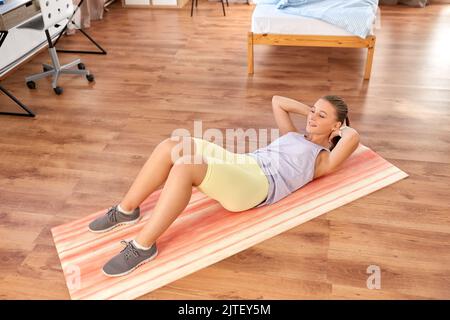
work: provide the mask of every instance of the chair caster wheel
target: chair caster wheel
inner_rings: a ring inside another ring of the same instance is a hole
[[[78,69],[81,70],[85,70],[86,68],[84,64],[83,63],[79,63],[78,65]]]
[[[27,87],[30,89],[36,89],[36,83],[33,81],[29,81],[27,82],[26,83]]]
[[[57,95],[61,95],[63,92],[63,88],[58,86],[55,88],[54,87],[54,91]]]
[[[92,74],[88,74],[87,76],[86,74],[86,78],[89,82],[93,82],[94,80],[94,75]]]

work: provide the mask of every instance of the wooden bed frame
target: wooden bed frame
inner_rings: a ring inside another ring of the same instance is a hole
[[[248,74],[251,75],[254,73],[254,45],[259,44],[271,45],[290,46],[326,47],[359,48],[368,48],[364,77],[367,81],[370,77],[375,46],[376,37],[373,35],[368,36],[364,39],[357,36],[344,36],[298,35],[263,34],[256,34],[252,32],[248,32],[248,50],[247,54]]]

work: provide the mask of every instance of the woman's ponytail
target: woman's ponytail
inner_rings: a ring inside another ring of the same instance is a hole
[[[345,125],[350,127],[350,122],[348,116],[346,116],[345,121]]]

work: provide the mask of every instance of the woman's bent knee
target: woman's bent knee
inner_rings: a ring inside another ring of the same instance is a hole
[[[207,169],[208,165],[204,160],[202,156],[196,155],[192,156],[183,156],[175,161],[171,171],[174,173],[172,174],[187,175],[192,181],[193,185],[199,185],[203,180],[206,174]]]
[[[195,155],[195,144],[194,140],[190,137],[175,136],[167,138],[161,142],[161,145],[170,156],[173,165],[177,162],[177,161],[185,156],[191,156]]]

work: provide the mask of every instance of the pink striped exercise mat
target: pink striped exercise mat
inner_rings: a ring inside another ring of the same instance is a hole
[[[96,217],[104,214],[105,210],[99,211],[75,221],[51,229],[70,295],[72,299],[134,299],[248,248],[256,244],[352,201],[409,176],[365,146],[361,145],[336,173],[315,180],[275,204],[237,213],[227,211],[216,201],[206,196],[194,188],[190,203],[184,211],[157,241],[159,253],[155,259],[140,267],[127,276],[115,278],[105,277],[100,268],[123,248],[120,239],[132,240],[148,219],[159,196],[160,190],[148,197],[141,206],[141,211],[144,217],[138,225],[113,230],[104,234],[95,234],[88,231],[87,226]]]

